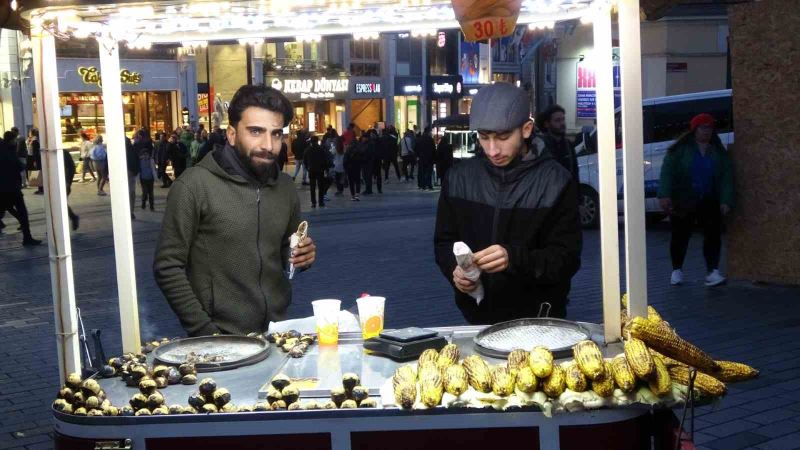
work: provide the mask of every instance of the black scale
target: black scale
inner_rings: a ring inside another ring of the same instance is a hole
[[[364,341],[363,345],[365,349],[385,355],[396,360],[406,360],[416,358],[424,351],[428,349],[434,349],[438,351],[448,343],[446,339],[435,331],[414,327],[400,329],[383,331],[378,336]]]

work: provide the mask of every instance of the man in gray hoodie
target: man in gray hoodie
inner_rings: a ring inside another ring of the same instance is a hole
[[[294,250],[289,247],[290,238],[301,222],[299,201],[292,178],[278,170],[277,161],[282,141],[282,130],[292,120],[293,110],[291,103],[278,91],[269,87],[248,85],[240,88],[231,100],[226,146],[215,151],[184,173],[171,187],[154,262],[154,272],[157,283],[190,337],[218,333],[242,334],[266,331],[270,321],[284,320],[291,300],[291,287],[285,271],[291,263],[298,269],[306,269],[314,263],[316,250],[313,240],[306,238]]]

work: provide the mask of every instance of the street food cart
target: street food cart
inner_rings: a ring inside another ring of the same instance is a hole
[[[238,40],[244,45],[258,45],[268,38],[295,37],[301,41],[325,35],[358,34],[359,38],[371,38],[384,32],[411,32],[416,36],[431,36],[439,29],[458,28],[449,0],[413,2],[285,2],[277,1],[183,2],[39,1],[28,1],[22,15],[30,21],[36,88],[36,101],[42,144],[47,223],[57,342],[62,385],[76,382],[68,376],[81,368],[64,179],[62,161],[57,152],[63,147],[58,119],[60,110],[56,66],[55,39],[97,39],[102,74],[119,73],[119,45],[142,49],[154,44],[174,44],[186,49],[206,45],[208,40]],[[618,450],[651,448],[651,443],[674,446],[676,438],[672,413],[632,401],[628,406],[555,412],[530,403],[514,408],[437,407],[404,409],[392,404],[391,395],[380,395],[377,407],[358,409],[310,409],[211,413],[120,416],[66,414],[54,408],[57,449],[100,448],[474,448],[505,444],[544,449],[608,448]],[[640,22],[639,0],[534,0],[522,2],[517,23],[535,28],[550,28],[559,20],[593,21],[596,54],[598,149],[600,188],[603,324],[583,324],[606,358],[621,353],[620,278],[612,65],[612,45],[612,12],[616,13],[621,60],[625,211],[625,260],[629,318],[647,318],[641,99]],[[102,89],[112,191],[111,199],[123,352],[132,356],[141,352],[129,204],[127,198],[121,87],[119,77],[103,77]],[[362,341],[345,337],[332,349],[319,346],[300,359],[315,368],[313,379],[336,373],[336,366],[359,362],[358,373],[390,384],[400,364],[364,351]],[[210,374],[239,406],[257,403],[259,390],[287,363],[288,357],[271,344],[265,358],[242,367]],[[111,405],[124,405],[138,390],[114,377],[90,385]],[[472,354],[479,327],[435,329],[458,347],[464,356]],[[174,385],[163,391],[165,404],[184,403],[198,388],[194,385]],[[486,361],[493,364],[503,361],[486,355]]]

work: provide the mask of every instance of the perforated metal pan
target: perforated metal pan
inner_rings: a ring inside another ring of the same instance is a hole
[[[529,350],[536,346],[543,346],[549,349],[557,359],[569,356],[573,345],[582,340],[590,339],[591,335],[590,331],[579,323],[555,318],[528,318],[499,323],[486,328],[476,335],[473,340],[477,351],[486,356],[497,358],[506,358],[511,351],[518,348]]]
[[[218,355],[222,357],[222,361],[196,362],[195,366],[198,372],[209,372],[234,369],[254,364],[265,359],[269,355],[270,344],[264,340],[256,337],[233,335],[217,335],[180,339],[158,347],[153,352],[154,363],[177,366],[185,362],[187,355],[191,352],[209,355]]]

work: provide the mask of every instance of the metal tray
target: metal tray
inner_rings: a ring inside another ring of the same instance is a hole
[[[196,372],[208,372],[228,370],[251,365],[263,360],[269,355],[270,344],[261,338],[233,335],[217,335],[180,339],[158,347],[153,352],[153,358],[154,364],[163,364],[176,366],[186,362],[187,355],[191,352],[222,357],[222,361],[204,362],[195,362]]]
[[[572,346],[582,340],[590,339],[591,333],[588,329],[579,323],[555,318],[530,318],[526,319],[518,319],[493,325],[479,332],[473,339],[477,351],[486,356],[497,358],[506,358],[511,351],[517,348],[528,350],[539,345],[549,348],[556,358],[562,358],[570,355]]]
[[[300,398],[329,398],[331,388],[342,386],[342,375],[349,372],[357,374],[360,378],[362,386],[368,389],[370,396],[379,396],[381,387],[387,378],[391,378],[396,370],[401,364],[381,355],[365,351],[360,331],[356,333],[340,333],[338,345],[334,346],[315,345],[309,348],[304,357],[295,359],[287,357],[282,363],[268,378],[258,393],[260,399],[266,398],[271,379],[278,373],[286,374],[300,390]]]

